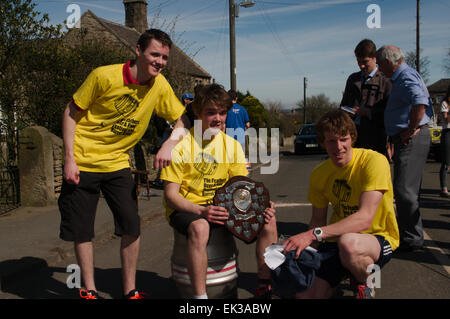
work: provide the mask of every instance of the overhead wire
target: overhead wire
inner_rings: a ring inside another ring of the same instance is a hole
[[[262,18],[268,29],[271,33],[274,39],[278,44],[280,48],[282,53],[287,59],[289,63],[290,63],[294,70],[296,70],[297,74],[300,74],[300,69],[298,65],[292,58],[289,53],[289,51],[287,47],[284,43],[282,39],[279,35],[274,24],[270,18],[266,13],[264,9],[265,8],[261,9],[258,8]],[[262,2],[258,2],[258,4],[260,3]]]
[[[221,31],[226,29],[226,23],[228,19],[228,6],[226,2],[224,2],[224,7],[221,22],[220,28],[217,30],[220,30],[219,36],[217,39],[215,47],[214,58],[214,62],[213,69],[217,68],[217,72],[218,74],[222,73],[225,74],[226,72],[226,58],[218,59],[219,55],[219,51],[225,52],[226,43],[226,39],[223,32]],[[221,63],[216,62],[221,60]],[[222,46],[223,44],[223,50],[222,48],[221,50]]]
[[[185,15],[180,15],[180,20],[185,19],[189,17],[191,17],[201,12],[214,6],[218,3],[224,1],[222,0],[216,0],[215,2],[211,3],[208,5],[203,7],[198,10]]]

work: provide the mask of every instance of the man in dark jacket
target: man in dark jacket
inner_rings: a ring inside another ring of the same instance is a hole
[[[357,147],[371,149],[385,155],[387,154],[386,146],[387,138],[384,127],[384,110],[391,91],[391,82],[378,70],[376,62],[376,45],[370,40],[364,38],[356,47],[354,51],[360,71],[352,74],[348,78],[342,100],[340,105],[352,108],[356,115],[355,120],[358,131],[358,139],[355,146]]]

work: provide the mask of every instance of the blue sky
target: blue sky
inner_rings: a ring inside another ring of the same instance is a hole
[[[348,75],[358,70],[353,52],[356,43],[365,38],[372,39],[379,47],[386,44],[398,45],[404,52],[414,51],[416,46],[416,0],[363,1],[359,0],[284,0],[256,1],[252,8],[240,8],[236,24],[237,89],[243,92],[249,91],[263,102],[277,102],[284,108],[290,108],[303,98],[303,77],[308,79],[307,96],[323,93],[333,101],[340,101]],[[228,0],[148,0],[148,20],[151,26],[166,29],[168,25],[175,25],[174,41],[183,49],[214,78],[228,90],[230,86],[229,67],[229,39]],[[421,39],[422,55],[430,58],[430,84],[444,77],[450,77],[443,69],[444,58],[450,46],[450,0],[421,0]],[[65,11],[70,4],[79,4],[82,13],[89,9],[102,18],[122,24],[125,20],[123,0],[113,0],[78,1],[72,0],[35,0],[38,10],[49,15],[52,24],[62,23],[71,14]],[[377,4],[380,9],[381,28],[369,28],[366,21],[373,12],[366,12],[370,4]],[[243,0],[234,0],[238,4]]]

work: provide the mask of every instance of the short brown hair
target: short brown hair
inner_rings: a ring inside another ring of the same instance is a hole
[[[232,89],[231,88],[228,92],[228,93],[233,101],[236,99],[238,99],[238,95],[236,91]]]
[[[343,136],[350,134],[352,141],[352,146],[356,142],[357,136],[357,130],[354,121],[350,117],[345,111],[339,109],[335,109],[326,113],[320,118],[316,124],[316,131],[319,143],[324,144],[325,138],[325,133],[329,132]]]
[[[375,43],[371,40],[367,39],[363,39],[365,40],[360,41],[356,47],[354,51],[356,57],[361,58],[368,57],[372,58],[376,56],[376,47]]]
[[[170,50],[172,45],[172,41],[169,35],[166,33],[158,29],[150,29],[145,31],[140,35],[140,36],[137,43],[138,44],[142,52],[146,50],[150,43],[152,39],[158,40],[159,41],[164,45],[168,46]]]
[[[194,111],[200,114],[205,106],[209,103],[213,103],[219,107],[223,107],[230,111],[233,105],[230,97],[226,90],[221,85],[217,84],[211,84],[209,85],[200,85],[195,88],[195,97],[192,103],[192,107]]]

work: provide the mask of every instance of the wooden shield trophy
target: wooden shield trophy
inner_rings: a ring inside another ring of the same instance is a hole
[[[214,205],[224,207],[229,211],[229,219],[225,222],[225,226],[238,238],[247,243],[253,242],[257,237],[264,225],[264,212],[267,207],[270,207],[270,202],[269,193],[266,187],[262,183],[256,182],[249,178],[244,176],[235,176],[228,180],[226,184],[216,191],[213,201]]]

